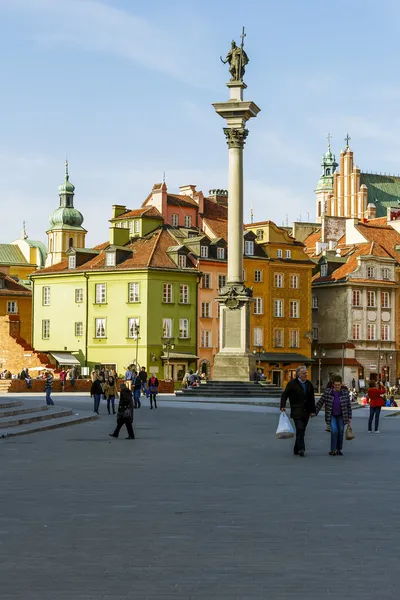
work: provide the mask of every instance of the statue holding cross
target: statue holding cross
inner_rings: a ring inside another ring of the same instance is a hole
[[[229,71],[231,75],[231,81],[243,81],[243,77],[245,72],[245,68],[249,61],[248,57],[243,47],[244,45],[244,39],[246,35],[244,32],[244,27],[243,27],[241,36],[240,36],[242,40],[240,48],[236,46],[236,42],[232,39],[231,48],[227,55],[224,61],[221,56],[220,58],[223,64],[229,63]]]

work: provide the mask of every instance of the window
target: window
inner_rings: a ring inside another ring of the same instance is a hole
[[[224,286],[225,288],[226,282],[226,275],[220,275],[222,274],[218,275],[218,289],[221,290]]]
[[[375,324],[368,324],[367,329],[367,339],[370,340],[375,340],[376,338],[376,328]]]
[[[352,306],[361,306],[361,295],[360,290],[353,290],[352,295]]]
[[[283,288],[283,274],[277,273],[274,276],[274,286],[277,288]]]
[[[276,253],[277,257],[278,258],[282,258],[282,251],[281,249],[277,249]]]
[[[208,256],[208,246],[206,246],[202,245],[201,247],[200,245],[200,256],[203,258],[207,258]]]
[[[179,226],[179,215],[177,214],[172,214],[171,218],[172,226],[177,227]]]
[[[50,337],[50,320],[42,320],[42,339],[49,339]]]
[[[73,237],[69,238],[69,248],[72,248],[73,246],[73,238],[71,238]]]
[[[299,330],[297,329],[291,329],[289,333],[289,346],[292,348],[298,348],[299,346]]]
[[[313,341],[318,341],[319,337],[319,332],[318,327],[314,327],[313,325],[312,330],[312,337]]]
[[[189,286],[185,284],[181,284],[180,287],[180,297],[179,302],[182,304],[189,304]]]
[[[137,282],[129,282],[128,285],[128,302],[130,303],[139,302],[139,283]]]
[[[186,228],[190,228],[192,224],[192,217],[190,216],[185,216],[185,226]]]
[[[297,301],[290,301],[290,312],[289,314],[291,318],[299,318],[300,316],[299,305],[299,301],[295,300]]]
[[[187,259],[186,255],[184,255],[180,254],[179,256],[178,254],[178,264],[180,268],[186,268],[187,264]]]
[[[186,319],[180,319],[179,322],[179,336],[181,339],[185,339],[189,338],[189,320],[185,318]]]
[[[131,235],[133,234],[134,230],[134,223],[133,221],[129,221],[129,230]]]
[[[361,338],[361,324],[357,323],[354,323],[352,329],[352,335],[354,340],[360,340]]]
[[[82,288],[79,288],[75,289],[75,302],[78,303],[82,303],[83,301],[83,290]]]
[[[291,250],[286,250],[285,253],[285,257],[288,259],[292,258],[291,257]]]
[[[262,346],[263,344],[263,329],[259,327],[253,329],[253,334],[254,346]]]
[[[242,271],[242,277],[243,281],[246,281],[247,279],[247,271],[248,270],[244,269]]]
[[[386,268],[382,268],[382,279],[390,279],[390,269]]]
[[[262,282],[263,278],[262,276],[263,272],[262,270],[255,270],[254,273],[254,281],[257,282]]]
[[[82,336],[83,334],[83,322],[75,322],[75,336]]]
[[[42,295],[42,301],[44,306],[46,306],[50,305],[50,287],[46,287],[48,286],[44,287],[43,286]]]
[[[205,289],[211,289],[211,274],[209,273],[204,273],[202,279],[202,287]]]
[[[367,267],[367,278],[371,278],[371,279],[375,278],[375,268],[371,266]]]
[[[128,222],[127,221],[123,221],[122,224],[122,228],[126,228],[125,229],[129,227],[128,224]]]
[[[299,287],[299,276],[296,274],[291,274],[290,277],[290,288],[294,289],[298,289]]]
[[[128,318],[128,338],[137,340],[139,336],[139,327],[140,329],[139,323],[139,319],[137,318]]]
[[[367,291],[367,307],[376,307],[376,295],[375,291]]]
[[[312,308],[314,309],[318,309],[318,297],[316,296],[312,296]]]
[[[225,259],[225,248],[217,248],[217,258],[221,260]]]
[[[164,318],[163,321],[163,337],[166,338],[171,338],[172,336],[172,319],[170,318]]]
[[[382,292],[381,295],[381,307],[384,308],[390,308],[390,296],[389,292]]]
[[[116,264],[116,253],[114,252],[106,252],[105,266],[115,266]]]
[[[251,241],[245,240],[245,255],[248,256],[253,256],[254,254],[254,241]]]
[[[206,348],[210,348],[211,346],[211,331],[209,330],[202,330],[201,333],[201,347]]]
[[[273,331],[274,343],[274,347],[279,348],[283,347],[284,345],[284,330],[280,328],[275,328]]]
[[[210,318],[211,316],[211,304],[208,302],[202,302],[201,305],[201,317],[204,318]]]
[[[390,326],[387,324],[382,324],[381,327],[381,337],[382,341],[389,341],[390,339]]]
[[[279,318],[284,316],[283,304],[283,300],[281,299],[275,299],[274,302],[274,317],[279,317]]]
[[[165,283],[163,285],[163,302],[166,303],[171,303],[173,302],[172,285],[173,284]]]
[[[254,307],[254,314],[263,314],[263,299],[259,297],[257,297],[255,298]]]
[[[328,274],[328,267],[327,263],[322,263],[320,267],[320,276],[322,277],[326,277]]]
[[[95,303],[98,304],[105,304],[106,302],[106,284],[96,284],[95,289]]]
[[[95,321],[95,337],[98,338],[105,338],[106,336],[106,319],[104,318],[96,318]]]
[[[264,231],[262,229],[258,229],[257,231],[256,229],[256,235],[258,240],[260,240],[260,241],[264,239]]]
[[[18,305],[16,301],[8,301],[7,304],[7,313],[11,314],[15,314],[18,313]]]
[[[76,255],[72,255],[68,257],[68,268],[71,269],[75,269],[76,267]]]
[[[134,232],[136,233],[140,233],[140,220],[135,220],[134,223]]]

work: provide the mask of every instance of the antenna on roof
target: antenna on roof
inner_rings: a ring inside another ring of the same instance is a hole
[[[251,203],[250,212],[250,221],[252,225],[254,218],[253,206]]]
[[[285,214],[285,224],[287,228],[288,226],[288,214]]]
[[[165,184],[166,180],[165,174],[165,170],[163,173],[163,184]]]

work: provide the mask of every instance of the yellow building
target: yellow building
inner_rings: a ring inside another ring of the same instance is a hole
[[[254,300],[251,317],[251,333],[252,349],[256,356],[258,368],[275,384],[283,386],[294,376],[296,368],[303,364],[309,365],[313,362],[311,356],[312,327],[311,322],[311,280],[314,264],[304,252],[304,244],[295,240],[286,230],[277,226],[271,220],[245,225],[245,245],[244,274],[245,284],[253,289]]]

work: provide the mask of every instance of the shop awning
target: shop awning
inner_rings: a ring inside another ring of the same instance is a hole
[[[49,352],[50,356],[51,356],[55,359],[57,363],[62,366],[73,365],[80,365],[79,361],[73,354],[65,352]]]
[[[164,360],[183,360],[193,361],[198,359],[198,356],[195,355],[190,353],[186,353],[170,352],[168,356],[166,353],[162,354],[161,359]]]
[[[315,360],[304,355],[296,353],[288,353],[268,352],[264,352],[259,355],[256,352],[254,355],[256,359],[262,362],[275,363],[282,363],[284,364],[297,363],[300,365],[305,364],[312,364]]]

